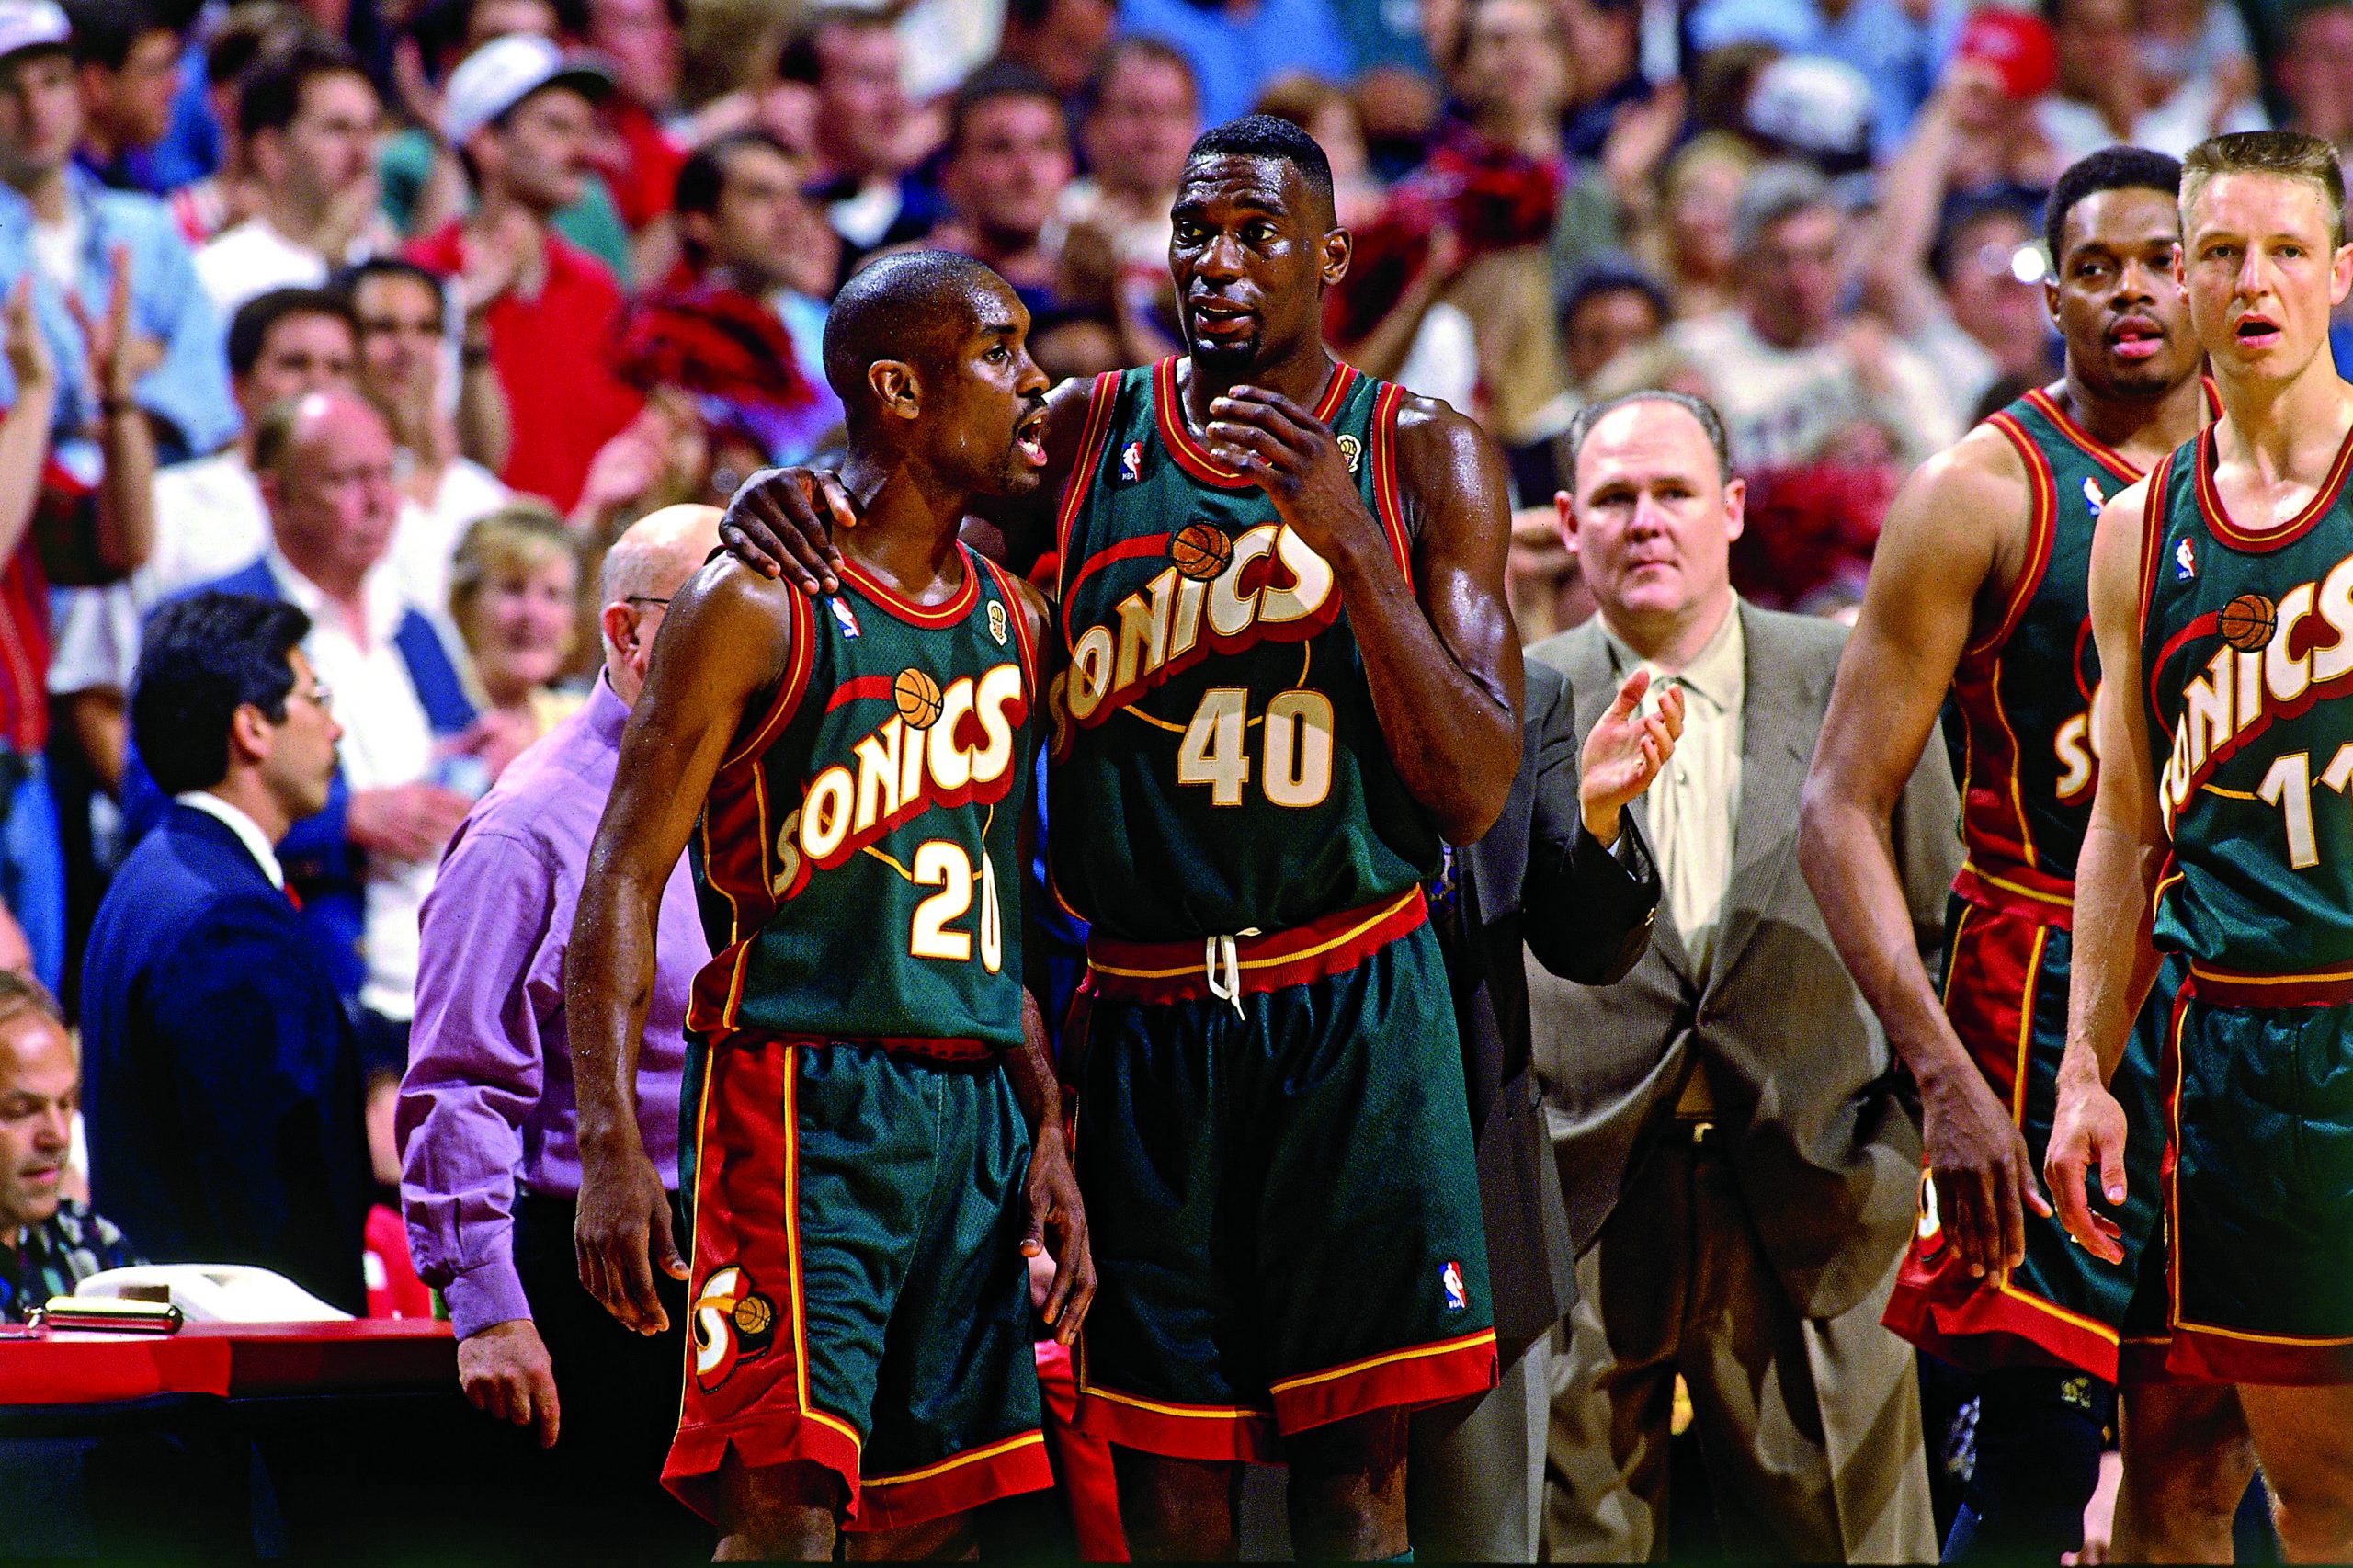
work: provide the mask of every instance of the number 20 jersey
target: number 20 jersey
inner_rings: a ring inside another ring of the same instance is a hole
[[[837,596],[793,596],[790,668],[769,709],[716,773],[702,816],[700,904],[715,958],[696,976],[687,1026],[707,1040],[737,1030],[874,1042],[923,1054],[959,1056],[1019,1044],[1021,1033],[1017,835],[1031,771],[1035,659],[1020,602],[1000,570],[964,550],[964,586],[939,607],[915,606],[847,562]]]
[[[1394,773],[1333,568],[1286,528],[1256,483],[1219,464],[1185,426],[1173,358],[1097,379],[1079,458],[1058,517],[1061,572],[1058,616],[1069,665],[1048,695],[1054,729],[1050,846],[1056,892],[1107,936],[1141,942],[1287,929],[1399,892],[1436,874],[1440,844],[1430,818]],[[1399,505],[1393,435],[1402,390],[1337,365],[1314,414],[1329,426],[1401,573],[1410,579],[1411,550]]]
[[[2228,518],[2215,484],[2212,426],[2175,452],[2151,480],[2142,567],[2142,653],[2153,765],[2172,854],[2159,880],[2154,941],[2216,970],[2280,976],[2353,967],[2353,500],[2344,494],[2353,447],[2350,436],[2310,506],[2281,528],[2248,536]]]

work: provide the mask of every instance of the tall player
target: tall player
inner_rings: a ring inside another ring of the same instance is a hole
[[[2177,161],[2146,150],[2116,147],[2064,170],[2048,200],[2046,305],[2066,345],[2063,378],[2014,402],[1923,467],[1893,506],[1813,759],[1800,839],[1804,867],[1834,939],[1921,1089],[1927,1169],[1921,1227],[1887,1311],[1889,1325],[1943,1359],[1980,1372],[1977,1464],[1947,1559],[1981,1552],[2048,1562],[2079,1546],[2085,1506],[2095,1487],[2133,1276],[2091,1261],[2051,1218],[2032,1178],[2050,1131],[2065,1019],[2074,881],[2097,769],[2087,719],[2100,668],[2090,645],[2087,582],[2094,526],[2101,506],[2198,430],[2203,413],[2199,349],[2176,277]],[[1968,857],[1956,882],[1941,999],[1912,944],[1886,827],[1893,808],[1951,692]],[[2118,1218],[2122,1246],[2135,1256],[2154,1222],[2154,1148],[2147,1145],[2136,1199]],[[2120,1078],[2145,1128],[2154,1115],[2154,1018]]]
[[[583,1184],[577,1237],[584,1284],[624,1324],[646,1333],[664,1327],[648,1259],[679,1272],[660,1183],[637,1138],[631,1096],[662,886],[699,818],[704,903],[716,956],[695,983],[687,1026],[705,1050],[694,1182],[691,1367],[665,1482],[722,1528],[722,1557],[829,1557],[838,1518],[858,1531],[852,1554],[894,1557],[956,1550],[968,1510],[996,1496],[1047,1485],[1024,1256],[1050,1247],[1060,1267],[1044,1314],[1068,1342],[1087,1309],[1090,1267],[1055,1083],[1020,982],[1017,876],[1043,618],[1034,595],[959,543],[959,523],[974,497],[1033,489],[1043,468],[1044,381],[1026,351],[1027,312],[994,272],[959,256],[917,252],[876,262],[840,291],[824,335],[826,376],[847,407],[850,450],[842,479],[860,513],[835,594],[820,602],[718,557],[674,598],[595,843],[575,925],[565,993],[578,1076]]]
[[[2353,1561],[2353,395],[2328,350],[2329,315],[2353,287],[2339,161],[2329,143],[2294,132],[2225,135],[2199,145],[2184,163],[2180,276],[2222,401],[2220,421],[2107,506],[2093,548],[2090,604],[2107,682],[2096,710],[2104,763],[2078,875],[2079,938],[2048,1178],[2069,1233],[2094,1256],[2120,1261],[2119,1238],[2085,1201],[2088,1172],[2111,1205],[2131,1196],[2128,1153],[2151,1131],[2133,1124],[2109,1088],[2162,952],[2185,955],[2188,973],[2168,1025],[2162,1074],[2169,1374],[2230,1388],[2250,1441],[2148,1445],[2128,1404],[2116,1547],[2124,1560],[2227,1561],[2229,1538],[2178,1509],[2183,1495],[2241,1489],[2259,1459],[2283,1547],[2291,1561]]]
[[[1332,361],[1320,341],[1322,291],[1345,273],[1351,240],[1333,216],[1329,164],[1313,139],[1285,122],[1255,116],[1211,131],[1193,146],[1175,208],[1171,263],[1189,354],[1054,393],[1048,492],[1060,488],[1058,632],[1071,663],[1056,717],[1051,852],[1059,892],[1092,922],[1078,1153],[1104,1290],[1080,1344],[1081,1425],[1117,1444],[1123,1518],[1139,1555],[1233,1556],[1242,1460],[1288,1459],[1293,1540],[1302,1557],[1387,1557],[1404,1551],[1404,1411],[1486,1388],[1495,1359],[1455,1025],[1419,885],[1439,872],[1442,843],[1475,839],[1500,809],[1518,758],[1520,662],[1501,592],[1507,521],[1499,454],[1467,419]],[[1672,744],[1673,718],[1640,717],[1638,676],[1586,744],[1581,790],[1587,829],[1605,845]],[[830,573],[815,475],[769,478],[731,507],[731,544],[814,587]]]

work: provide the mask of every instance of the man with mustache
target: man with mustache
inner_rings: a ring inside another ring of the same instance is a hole
[[[1832,936],[1920,1090],[1927,1173],[1917,1234],[1887,1312],[1888,1324],[1935,1356],[1979,1375],[1975,1469],[1946,1553],[2052,1558],[2080,1546],[2084,1509],[2096,1485],[2136,1275],[2098,1266],[2054,1221],[2034,1179],[2050,1132],[2065,1017],[2074,883],[2098,765],[2087,725],[2100,664],[2091,645],[2086,581],[2099,507],[2197,431],[2205,415],[2199,348],[2172,266],[2179,237],[2177,160],[2140,148],[2097,153],[2062,174],[2048,206],[2046,306],[2066,342],[2063,376],[1997,413],[1918,472],[1892,507],[1808,783],[1800,852]],[[1886,835],[1888,811],[1933,732],[1949,690],[1954,702],[1967,858],[1955,882],[1942,990],[1932,983],[1909,937]],[[2155,1010],[2145,1016],[2117,1084],[2141,1127],[2154,1127]],[[2153,1229],[2155,1141],[2137,1142],[2136,1200],[2117,1217],[2133,1257]]]
[[[1188,354],[1055,391],[1046,437],[1066,676],[1056,683],[1050,852],[1055,892],[1091,924],[1087,978],[1063,1048],[1087,1118],[1079,1156],[1106,1289],[1081,1346],[1079,1426],[1115,1444],[1123,1524],[1138,1556],[1233,1557],[1244,1461],[1288,1460],[1292,1541],[1302,1557],[1383,1558],[1406,1551],[1406,1411],[1480,1393],[1495,1379],[1495,1343],[1458,1033],[1421,887],[1498,816],[1518,767],[1522,669],[1502,589],[1508,529],[1501,455],[1466,417],[1333,361],[1321,342],[1322,296],[1346,274],[1352,239],[1335,218],[1329,160],[1297,126],[1256,115],[1211,130],[1193,144],[1175,203],[1170,261]],[[816,592],[837,572],[820,513],[856,522],[830,477],[794,471],[756,477],[722,526],[732,550]],[[1637,713],[1645,678],[1632,676],[1585,745],[1577,855],[1602,856],[1672,744],[1668,722]],[[1046,517],[997,510],[1016,557],[1037,553]]]
[[[699,823],[703,907],[715,957],[696,978],[687,1009],[699,1137],[680,1187],[694,1194],[687,1392],[665,1482],[722,1528],[721,1558],[829,1559],[841,1526],[860,1533],[851,1555],[898,1558],[967,1551],[971,1509],[995,1498],[1050,1485],[1034,1363],[1027,1258],[1050,1251],[1058,1266],[1043,1317],[1069,1343],[1094,1289],[1058,1090],[1022,980],[1019,872],[1044,610],[1034,594],[960,544],[958,525],[976,497],[1034,490],[1044,467],[1045,380],[1027,353],[1028,313],[998,276],[966,257],[916,251],[877,260],[841,290],[824,334],[827,379],[846,405],[850,451],[841,480],[863,520],[823,602],[717,557],[672,597],[590,854],[565,970],[582,1175],[574,1234],[583,1284],[625,1325],[650,1335],[667,1328],[652,1269],[688,1277],[670,1235],[668,1198],[638,1131],[636,1062],[654,975],[661,892]]]

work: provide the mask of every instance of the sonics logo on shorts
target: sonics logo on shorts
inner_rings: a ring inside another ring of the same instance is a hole
[[[1090,626],[1071,640],[1070,669],[1056,677],[1050,699],[1060,739],[1064,717],[1091,728],[1212,652],[1231,654],[1261,642],[1303,642],[1335,623],[1342,605],[1332,569],[1323,557],[1294,533],[1280,525],[1259,525],[1230,538],[1210,525],[1196,523],[1170,538],[1168,565],[1113,608],[1117,624]]]
[[[774,1339],[778,1316],[773,1301],[755,1289],[749,1274],[736,1266],[720,1267],[707,1278],[691,1309],[689,1329],[697,1385],[708,1393],[725,1381],[740,1360],[756,1359],[767,1352]]]

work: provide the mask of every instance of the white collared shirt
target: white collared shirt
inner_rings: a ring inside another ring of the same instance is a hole
[[[282,892],[286,887],[285,875],[273,846],[252,818],[233,804],[207,790],[190,790],[173,797],[176,802],[206,813],[228,826],[253,857],[271,883]]]
[[[426,712],[394,640],[409,607],[396,569],[386,560],[370,572],[362,588],[364,626],[355,630],[325,592],[302,575],[273,544],[265,558],[284,598],[309,613],[313,624],[302,645],[319,683],[330,688],[335,716],[345,728],[339,752],[345,780],[352,791],[409,784],[427,777],[435,761],[436,742]],[[392,1019],[406,1020],[413,1015],[420,905],[432,885],[438,856],[404,862],[372,851],[368,857],[364,947],[368,974],[360,995],[363,1005]]]
[[[1638,666],[1650,672],[1655,691],[1671,679],[1685,687],[1685,725],[1674,755],[1646,792],[1649,838],[1663,886],[1665,906],[1699,974],[1706,974],[1729,881],[1740,804],[1746,653],[1737,596],[1718,630],[1685,668],[1673,676],[1639,655],[1604,629],[1620,677]]]

